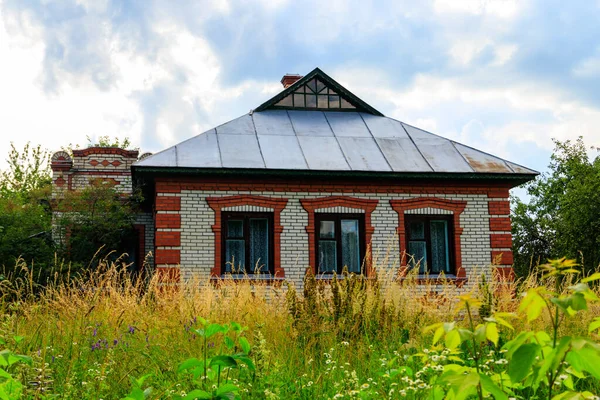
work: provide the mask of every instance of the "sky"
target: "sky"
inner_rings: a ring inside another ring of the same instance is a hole
[[[82,147],[101,136],[128,138],[143,152],[156,152],[248,112],[282,90],[280,79],[286,73],[306,74],[317,66],[383,114],[540,171],[546,171],[555,138],[562,141],[583,136],[587,146],[600,145],[600,0],[534,0],[328,1],[275,0],[253,1],[216,0],[0,0],[0,168],[4,168],[11,142],[20,149],[27,141],[53,152],[71,144]]]

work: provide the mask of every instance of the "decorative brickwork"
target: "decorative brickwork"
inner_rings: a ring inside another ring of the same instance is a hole
[[[466,278],[466,272],[462,262],[462,257],[461,236],[463,232],[460,221],[460,217],[467,205],[467,201],[458,201],[439,198],[423,197],[406,200],[390,200],[391,207],[398,213],[398,225],[397,230],[399,238],[400,248],[401,254],[407,254],[406,244],[405,215],[406,211],[425,207],[450,211],[453,213],[454,248],[455,274],[457,278]],[[404,255],[401,260],[401,265],[406,267],[407,261]]]
[[[124,199],[132,194],[131,165],[137,161],[138,152],[115,148],[94,147],[80,150],[73,150],[73,158],[65,150],[54,153],[51,159],[52,179],[54,183],[52,187],[52,198],[58,203],[66,191],[73,191],[85,189],[91,185],[111,185]],[[154,244],[154,221],[151,213],[140,213],[136,218],[135,226],[140,242],[136,251],[140,269],[148,251],[153,250]],[[56,222],[61,210],[56,209],[53,216],[53,238],[58,241],[66,241],[69,239],[61,234]],[[152,257],[147,261],[152,264]]]
[[[281,212],[286,206],[288,199],[267,197],[251,195],[242,195],[238,196],[214,197],[206,198],[207,203],[214,212],[215,216],[212,228],[214,235],[214,266],[211,271],[211,276],[221,276],[222,272],[222,245],[221,241],[222,224],[221,215],[223,208],[241,206],[254,206],[265,207],[273,210],[273,232],[274,276],[277,278],[285,277],[285,271],[281,264],[281,234],[284,228],[281,224]]]
[[[369,200],[352,197],[338,196],[325,197],[309,199],[303,199],[299,201],[308,214],[308,222],[306,229],[308,236],[309,264],[316,273],[317,269],[315,241],[315,213],[320,209],[327,209],[326,213],[330,207],[342,207],[352,209],[352,212],[359,210],[365,214],[365,240],[367,248],[370,248],[373,234],[375,230],[371,221],[371,215],[377,206],[379,200]],[[372,269],[370,252],[367,252],[364,262],[366,275],[371,276],[373,272]]]
[[[279,225],[283,227],[280,237],[280,266],[285,272],[285,278],[300,287],[308,267],[314,268],[314,260],[309,259],[314,252],[309,247],[310,235],[307,231],[310,215],[301,202],[323,198],[350,197],[362,200],[378,202],[370,217],[373,229],[371,238],[373,258],[386,254],[388,265],[400,265],[400,249],[398,237],[399,214],[392,208],[390,201],[400,201],[409,200],[415,207],[406,209],[405,213],[448,214],[458,214],[459,224],[454,224],[463,230],[459,242],[455,242],[455,247],[460,247],[461,276],[466,273],[465,268],[475,275],[485,274],[488,279],[492,279],[490,234],[508,232],[490,230],[490,218],[503,218],[509,215],[490,216],[488,203],[500,202],[499,194],[508,191],[503,187],[497,188],[487,185],[449,182],[419,186],[400,182],[395,185],[386,183],[346,182],[327,183],[321,180],[288,181],[276,179],[232,179],[224,177],[219,179],[213,178],[170,180],[159,178],[155,182],[157,205],[157,231],[180,232],[180,246],[165,246],[180,249],[181,278],[186,280],[196,276],[207,278],[222,271],[214,269],[222,262],[216,260],[221,254],[221,249],[216,247],[216,235],[212,227],[216,224],[217,210],[209,205],[207,201],[239,197],[256,197],[287,201],[281,212]],[[234,204],[221,201],[220,211],[263,212],[272,212],[273,206],[262,204]],[[338,204],[315,207],[316,212],[361,213],[365,211],[355,207],[348,207]],[[511,249],[501,248],[496,250],[504,252]],[[167,206],[172,210],[159,211]]]

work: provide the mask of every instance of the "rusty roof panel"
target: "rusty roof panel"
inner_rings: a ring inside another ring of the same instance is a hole
[[[506,161],[507,165],[516,173],[525,174],[537,174],[538,172],[520,165],[509,161]]]
[[[419,129],[406,124],[403,124],[407,132],[421,153],[435,172],[446,172],[450,173],[465,172],[473,172],[473,170],[454,146],[450,140],[444,138]]]
[[[456,148],[468,162],[475,172],[494,173],[510,173],[512,172],[503,159],[499,158],[463,145],[458,143],[454,143]]]

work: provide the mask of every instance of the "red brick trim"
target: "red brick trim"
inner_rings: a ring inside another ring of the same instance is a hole
[[[371,215],[377,206],[379,200],[362,199],[361,198],[341,196],[331,196],[311,199],[301,199],[300,201],[303,207],[308,213],[308,224],[305,229],[308,234],[309,246],[309,263],[315,273],[317,266],[316,260],[315,213],[316,209],[335,207],[343,207],[364,210],[365,216],[365,236],[366,248],[369,249],[375,228],[372,226]],[[371,262],[371,252],[367,250],[365,258],[365,266],[366,264],[365,274],[367,277],[372,276],[373,272]]]
[[[74,176],[81,175],[95,175],[100,176],[104,175],[117,176],[131,176],[131,172],[127,170],[73,170],[72,172]]]
[[[164,228],[173,229],[177,229],[181,228],[181,218],[179,214],[165,214],[157,213],[155,216],[156,225],[156,229]]]
[[[509,217],[499,217],[495,218],[491,218],[489,219],[489,223],[490,231],[511,231],[511,221]]]
[[[491,234],[490,237],[490,244],[491,248],[511,248],[512,246],[512,235],[510,234]]]
[[[398,226],[397,230],[399,237],[401,260],[401,265],[406,266],[407,261],[405,256],[406,252],[405,212],[412,209],[426,208],[427,207],[453,211],[454,239],[454,250],[456,277],[461,278],[466,278],[466,269],[462,266],[461,245],[461,236],[463,229],[460,225],[460,216],[466,207],[467,201],[460,201],[428,197],[421,197],[419,198],[400,200],[390,200],[391,207],[398,213]]]
[[[181,245],[181,232],[175,231],[157,231],[155,239],[155,246],[159,247],[164,246],[169,246],[176,247]]]
[[[155,210],[160,211],[181,211],[181,198],[176,196],[157,196],[155,203]]]
[[[405,181],[385,182],[368,182],[352,180],[341,180],[333,182],[325,182],[321,179],[296,179],[292,180],[272,179],[245,179],[207,178],[185,178],[177,181],[156,178],[156,191],[162,193],[179,193],[183,190],[204,190],[217,191],[238,190],[242,191],[305,192],[370,193],[385,193],[442,194],[476,194],[497,196],[499,189],[503,193],[508,191],[509,185],[500,183],[454,182],[450,181],[438,182],[409,182]]]
[[[509,197],[509,189],[507,188],[497,188],[493,189],[488,190],[488,197],[491,198],[503,198],[505,199]]]
[[[119,155],[128,158],[137,158],[139,153],[137,150],[127,150],[119,148],[111,147],[91,147],[84,149],[79,150],[77,149],[72,151],[74,157],[83,157],[88,156],[94,154],[110,154]]]
[[[509,201],[489,201],[488,204],[489,215],[509,215],[510,213],[510,205]]]
[[[211,276],[221,276],[222,258],[221,235],[222,231],[222,209],[227,207],[244,206],[246,205],[273,208],[273,227],[274,233],[273,238],[274,262],[274,276],[277,278],[285,276],[285,271],[281,264],[281,234],[283,230],[280,216],[288,201],[288,198],[276,198],[252,195],[236,195],[238,196],[214,197],[205,198],[208,204],[215,213],[215,221],[212,226],[212,230],[214,234],[215,242],[214,250],[215,252],[215,261],[214,266],[211,271]]]
[[[163,249],[157,248],[155,252],[155,262],[157,265],[164,264],[180,264],[180,250],[176,249]]]

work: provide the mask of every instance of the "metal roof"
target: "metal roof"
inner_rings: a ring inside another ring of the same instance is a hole
[[[519,175],[536,175],[538,172],[387,117],[361,112],[286,110],[267,110],[247,114],[137,162],[134,166],[141,169],[150,168],[237,169],[260,170],[321,171],[355,171],[389,173],[453,173]]]

